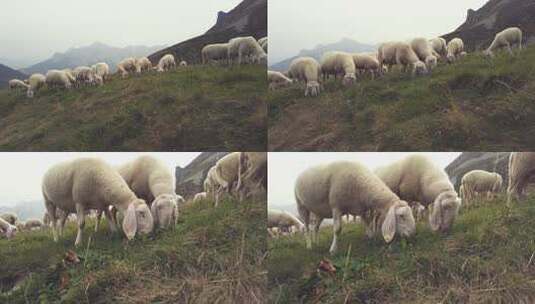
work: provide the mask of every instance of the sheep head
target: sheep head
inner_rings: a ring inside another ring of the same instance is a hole
[[[432,205],[432,211],[429,216],[429,221],[432,231],[438,231],[445,232],[449,230],[453,224],[454,220],[458,213],[459,209],[461,205],[461,200],[455,191],[446,191],[438,195]]]
[[[162,194],[157,197],[153,202],[151,206],[151,213],[153,217],[155,225],[156,225],[162,228],[166,228],[172,226],[176,223],[178,216],[177,197],[172,194]]]
[[[382,232],[384,240],[388,243],[392,241],[396,233],[403,237],[409,237],[415,233],[415,226],[416,226],[412,211],[407,202],[401,200],[396,202],[389,208],[382,224]]]
[[[145,234],[152,232],[154,225],[154,221],[149,208],[146,204],[144,200],[136,199],[130,203],[126,211],[124,220],[123,221],[123,229],[126,235],[129,240],[135,237],[136,233]]]

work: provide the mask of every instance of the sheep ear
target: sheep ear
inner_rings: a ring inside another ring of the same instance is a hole
[[[442,218],[442,205],[438,199],[438,197],[433,204],[432,212],[429,216],[429,220],[430,226],[433,231],[437,231],[440,227]]]
[[[396,204],[392,206],[391,206],[387,213],[382,225],[382,232],[384,240],[388,243],[392,241],[394,237],[396,229],[396,217],[395,210],[397,205]]]
[[[152,203],[151,208],[151,213],[153,218],[154,224],[154,226],[158,226],[159,224],[158,207],[157,209],[158,203],[158,201],[156,200]]]
[[[137,223],[136,212],[134,204],[130,204],[126,212],[125,217],[123,221],[123,230],[129,240],[133,239],[137,231]]]

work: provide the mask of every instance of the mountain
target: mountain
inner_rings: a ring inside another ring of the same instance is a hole
[[[256,39],[267,36],[267,0],[244,0],[233,9],[227,13],[223,12],[218,13],[216,24],[212,27],[204,34],[159,51],[148,57],[154,64],[165,54],[171,53],[179,60],[185,60],[190,63],[196,63],[200,62],[200,50],[207,44],[226,42],[232,38],[239,36],[254,36]]]
[[[457,190],[460,185],[460,182],[465,173],[477,169],[492,172],[498,172],[503,177],[504,183],[504,187],[507,187],[508,181],[508,161],[510,153],[508,152],[500,152],[496,153],[490,152],[464,152],[445,168],[445,170]]]
[[[530,43],[535,42],[535,1],[531,0],[491,0],[478,10],[468,9],[466,21],[453,32],[442,36],[447,40],[457,37],[463,39],[466,48],[471,51],[485,49],[492,41],[496,33],[508,27],[516,26],[522,28],[524,35],[524,41]]]
[[[20,79],[25,79],[27,76],[24,74],[9,67],[2,64],[0,64],[0,88],[3,88],[8,86],[8,81],[15,78]]]
[[[203,183],[210,168],[215,165],[216,162],[229,153],[227,152],[203,152],[189,164],[184,168],[180,167],[176,167],[175,173],[176,187],[176,192],[187,199],[193,197],[196,193],[203,192]]]
[[[154,46],[150,47],[144,46],[129,46],[122,48],[110,46],[99,42],[96,42],[88,46],[75,48],[71,48],[64,53],[55,53],[51,58],[21,70],[27,74],[38,73],[45,73],[50,69],[55,69],[72,68],[84,65],[91,65],[98,62],[106,62],[113,71],[117,63],[121,60],[127,57],[134,56],[136,57],[145,56],[162,48],[164,46]]]
[[[337,42],[329,44],[321,44],[312,49],[308,50],[304,50],[300,51],[298,55],[284,60],[274,64],[270,66],[271,70],[279,71],[283,71],[287,70],[292,60],[299,57],[305,56],[309,56],[319,60],[324,53],[330,51],[340,51],[356,53],[357,52],[371,52],[376,50],[376,46],[372,45],[364,44],[351,39],[346,38]]]
[[[0,214],[6,212],[16,213],[19,219],[20,220],[24,221],[28,219],[33,218],[41,219],[45,211],[45,207],[43,201],[25,201],[17,203],[13,206],[0,206]]]

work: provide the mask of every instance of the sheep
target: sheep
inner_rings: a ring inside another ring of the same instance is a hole
[[[490,46],[484,51],[484,55],[490,57],[494,57],[494,51],[504,48],[506,48],[510,55],[513,55],[512,46],[517,45],[519,52],[522,48],[522,38],[523,34],[521,29],[517,27],[510,27],[496,34],[494,39]]]
[[[419,75],[427,73],[427,68],[425,64],[421,61],[419,59],[408,43],[402,42],[388,42],[380,45],[378,49],[378,60],[381,65],[387,65],[389,69],[394,65],[399,65],[403,66],[405,72],[409,66],[412,67],[412,75]]]
[[[136,69],[136,73],[141,74],[142,72],[146,72],[152,70],[152,64],[150,60],[146,57],[140,57],[142,58],[137,58],[135,64]]]
[[[196,194],[195,195],[193,199],[193,202],[197,202],[203,200],[205,200],[207,197],[207,193],[205,192],[201,192]]]
[[[376,55],[361,53],[354,53],[356,54],[352,54],[352,57],[357,71],[370,72],[372,79],[374,79],[376,73],[381,73],[381,65],[380,65]]]
[[[387,166],[378,168],[375,171],[376,175],[395,193],[402,199],[407,201],[418,202],[427,208],[431,205],[432,211],[429,217],[429,223],[432,230],[445,232],[450,229],[461,205],[461,200],[458,196],[446,173],[441,169],[434,165],[427,157],[419,155],[410,155]]]
[[[414,217],[417,222],[425,218],[426,213],[427,209],[424,206],[417,202],[413,202],[412,204],[409,204],[411,207]]]
[[[175,57],[171,54],[167,54],[163,56],[162,56],[159,61],[157,66],[155,68],[158,72],[162,72],[169,71],[175,68],[176,66]]]
[[[420,61],[425,62],[426,66],[429,71],[436,67],[437,63],[437,57],[433,53],[433,48],[427,39],[423,38],[415,38],[411,40],[410,45],[412,49],[418,57]]]
[[[102,82],[103,81],[107,80],[110,76],[110,69],[107,63],[103,62],[101,62],[92,66],[92,70],[94,75],[99,76],[102,78]]]
[[[343,80],[344,85],[350,85],[356,82],[356,70],[354,61],[352,56],[348,53],[334,51],[336,52],[329,52],[323,55],[320,61],[321,70],[323,78],[333,75],[336,77],[340,74],[344,75]]]
[[[9,223],[10,224],[15,226],[18,221],[18,216],[14,213],[8,212],[0,214],[0,218],[1,218]]]
[[[447,45],[447,59],[448,63],[453,63],[460,55],[464,50],[464,42],[459,38],[453,38]]]
[[[319,64],[314,58],[310,57],[300,57],[293,60],[290,65],[288,72],[288,77],[298,81],[302,81],[306,82],[305,97],[309,95],[313,97],[320,94],[320,88],[319,79],[321,71],[321,68]]]
[[[228,154],[216,162],[213,176],[216,183],[215,196],[215,207],[218,206],[221,195],[225,193],[231,194],[236,188],[238,182],[239,176],[239,172],[240,152],[235,152]]]
[[[202,62],[203,64],[207,64],[213,61],[217,62],[221,62],[225,63],[225,62],[228,58],[229,43],[220,43],[218,44],[211,44],[207,45],[202,48],[201,53]]]
[[[462,177],[461,182],[460,195],[463,200],[467,203],[477,195],[481,193],[486,194],[487,198],[491,197],[492,193],[498,193],[501,189],[503,180],[500,174],[492,172],[488,172],[483,170],[473,170],[468,172]]]
[[[384,239],[388,243],[392,241],[396,233],[404,237],[412,236],[415,232],[415,222],[409,205],[395,194],[375,175],[367,168],[358,162],[339,161],[310,168],[301,173],[297,179],[295,186],[295,197],[300,217],[304,220],[307,248],[311,249],[312,239],[309,229],[311,213],[317,218],[314,229],[315,238],[317,241],[317,232],[324,218],[334,218],[333,230],[334,234],[329,253],[333,254],[337,251],[339,235],[341,231],[341,219],[344,214],[359,215],[367,227],[367,234],[370,238],[380,228]]]
[[[8,82],[10,92],[11,91],[13,91],[21,89],[26,89],[26,91],[29,87],[29,85],[25,83],[25,82],[18,79],[13,79]]]
[[[10,239],[14,237],[18,231],[18,228],[5,220],[1,218],[0,219],[0,233],[1,233],[8,239]]]
[[[203,183],[203,188],[205,192],[205,193],[213,199],[215,199],[215,194],[217,183],[217,182],[214,175],[215,175],[215,165],[208,170],[208,171],[205,179]]]
[[[24,224],[24,229],[28,231],[38,230],[42,229],[44,225],[42,221],[38,219],[28,219]]]
[[[117,64],[117,72],[121,74],[122,78],[123,78],[127,77],[129,73],[132,73],[136,71],[136,59],[132,57],[131,57],[124,59]]]
[[[264,52],[268,53],[268,37],[263,37],[258,40],[259,45],[263,48]]]
[[[526,198],[525,190],[530,182],[535,176],[535,152],[512,152],[509,158],[509,184],[507,190],[507,204],[510,205],[513,199],[521,201]]]
[[[85,211],[93,209],[98,210],[108,210],[109,206],[113,206],[125,216],[122,225],[124,233],[130,241],[137,233],[144,234],[150,233],[153,229],[154,222],[149,208],[144,200],[137,198],[133,191],[129,189],[127,184],[118,172],[102,160],[93,158],[80,158],[74,160],[58,163],[47,170],[42,180],[42,191],[47,211],[51,219],[54,241],[58,241],[56,226],[56,208],[69,212],[76,212],[77,216],[78,230],[75,246],[79,246],[82,241],[82,231],[85,225]]]
[[[30,76],[28,81],[29,85],[27,93],[27,97],[29,98],[33,98],[36,92],[43,87],[46,83],[46,76],[42,74],[36,73]]]
[[[118,171],[130,188],[138,198],[143,199],[151,207],[151,211],[154,221],[155,227],[167,228],[177,224],[178,217],[178,207],[177,199],[174,188],[174,182],[173,177],[166,165],[152,156],[144,155],[133,160],[118,167]]]
[[[246,37],[237,37],[229,40],[228,53],[228,62],[233,64],[233,61],[237,59],[237,64],[240,65],[243,63],[250,63],[267,64],[267,55],[263,49],[259,44],[254,37],[250,36]]]
[[[274,90],[280,87],[286,86],[291,84],[294,82],[293,81],[282,73],[280,72],[267,70],[267,79],[269,84],[269,88],[270,90]]]
[[[49,88],[59,87],[67,89],[70,89],[72,85],[72,79],[69,78],[68,74],[62,71],[58,70],[49,70],[46,75],[46,83]]]
[[[304,225],[297,217],[290,213],[285,211],[272,209],[268,209],[267,226],[268,228],[272,228],[276,227],[283,230],[289,230],[291,227],[296,226],[298,230],[302,231]]]
[[[86,66],[79,66],[81,67],[76,67],[73,71],[73,75],[75,79],[76,86],[80,86],[84,84],[93,84],[95,81],[93,72],[91,68]]]
[[[239,157],[238,180],[236,190],[239,196],[239,200],[242,201],[246,198],[261,199],[265,199],[267,188],[267,153],[263,152],[242,152]]]
[[[445,39],[441,37],[435,37],[437,38],[430,39],[429,42],[434,52],[440,56],[441,58],[445,58],[447,55],[447,43]]]
[[[188,65],[188,64],[185,60],[181,60],[183,61],[180,61],[179,66],[182,67],[187,67]]]

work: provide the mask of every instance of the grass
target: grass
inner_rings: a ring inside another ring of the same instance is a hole
[[[50,231],[20,233],[14,240],[0,240],[0,303],[223,303],[261,303],[266,293],[265,251],[266,247],[265,203],[244,202],[240,204],[232,200],[227,200],[216,209],[212,207],[213,202],[205,201],[187,208],[181,212],[178,225],[172,230],[162,231],[147,237],[138,237],[129,243],[120,235],[109,235],[107,224],[103,223],[99,232],[94,233],[93,221],[86,225],[84,243],[80,248],[73,249],[76,230],[73,224],[69,226],[64,237],[57,243],[53,242]],[[82,259],[78,265],[66,265],[61,261],[68,249],[75,250]],[[18,289],[11,291],[18,276],[26,278]]]
[[[264,151],[266,143],[266,105],[264,92],[266,87],[265,67],[259,66],[223,67],[201,66],[191,66],[160,74],[154,72],[140,76],[134,76],[124,79],[116,76],[102,87],[85,87],[67,91],[59,89],[43,89],[32,99],[28,99],[23,92],[0,91],[0,151],[166,151],[170,150],[191,151]]]
[[[527,202],[517,204],[510,209],[505,206],[505,197],[500,197],[492,201],[485,202],[481,201],[472,206],[462,209],[450,235],[433,234],[424,222],[418,223],[416,236],[407,240],[396,240],[388,246],[379,238],[367,240],[363,226],[358,224],[344,225],[338,254],[331,257],[328,252],[332,236],[332,229],[322,228],[319,245],[311,250],[306,250],[303,235],[268,240],[268,284],[270,303],[467,303],[534,303],[535,296],[535,197],[531,197]],[[335,276],[316,273],[318,262],[324,258],[330,259],[337,269]]]
[[[395,71],[377,80],[372,80],[367,77],[359,79],[357,84],[348,89],[332,78],[323,84],[323,92],[316,98],[303,98],[304,88],[295,86],[268,93],[269,133],[269,149],[274,151],[291,150],[321,151],[325,150],[340,151],[501,151],[529,149],[535,147],[535,139],[530,135],[534,129],[535,111],[535,47],[531,46],[513,58],[501,52],[492,62],[477,54],[471,54],[452,65],[440,64],[429,77],[415,77]]]

